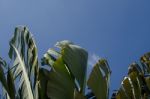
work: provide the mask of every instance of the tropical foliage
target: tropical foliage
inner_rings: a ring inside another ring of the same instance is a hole
[[[110,70],[107,62],[105,59],[101,59],[94,65],[91,73],[87,81],[87,68],[88,54],[86,50],[78,46],[67,40],[56,43],[55,47],[50,49],[46,52],[41,60],[41,63],[39,62],[37,48],[34,40],[32,35],[26,27],[20,26],[15,29],[14,35],[10,41],[10,45],[9,56],[11,60],[11,64],[7,64],[1,57],[0,60],[0,79],[2,86],[4,90],[1,98],[8,99],[92,99],[96,98],[99,99],[103,99],[108,98],[109,94],[109,88]]]
[[[10,47],[9,54],[10,62],[6,62],[4,59],[0,58],[0,80],[2,88],[1,95],[0,99],[109,99],[109,88],[111,71],[107,62],[105,59],[101,59],[94,65],[92,70],[89,76],[87,76],[88,60],[88,54],[86,50],[75,44],[71,42],[66,40],[56,43],[54,47],[49,49],[43,56],[41,60],[38,59],[38,53],[36,45],[32,35],[27,28],[23,26],[15,27],[14,35],[10,41]],[[150,98],[150,75],[149,77],[150,69],[150,52],[141,57],[140,64],[134,63],[129,66],[128,76],[124,77],[123,81],[121,83],[121,87],[117,91],[112,94],[112,99],[146,99]]]
[[[140,58],[140,64],[134,63],[132,63],[129,67],[128,72],[128,76],[124,77],[124,78],[121,83],[121,86],[112,96],[113,99],[149,99],[150,97],[150,53],[146,53],[145,55]]]

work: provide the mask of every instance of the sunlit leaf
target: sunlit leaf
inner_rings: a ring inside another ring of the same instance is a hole
[[[88,54],[87,53],[84,49],[78,46],[74,45],[70,45],[72,44],[68,45],[67,45],[63,47],[61,52],[62,54],[63,61],[65,62],[68,67],[70,71],[76,79],[78,82],[80,87],[79,92],[80,90],[83,94],[84,92],[85,86],[86,82],[85,84],[86,79],[87,63]]]
[[[23,97],[22,95],[23,99],[34,99],[33,96],[33,95],[30,83],[27,73],[26,68],[25,70],[25,65],[20,56],[19,53],[15,47],[15,46],[12,45],[12,46],[14,49],[16,53],[16,55],[17,55],[15,60],[18,62],[18,66],[16,66],[20,68],[17,70],[21,69],[19,70],[23,72],[22,73],[20,79],[20,84],[21,88],[22,92],[21,90]]]
[[[53,65],[53,68],[55,69],[50,69],[52,70],[48,73],[44,73],[47,74],[44,76],[48,77],[49,81],[48,79],[47,90],[47,94],[49,98],[56,99],[73,99],[74,91],[75,86],[74,81],[71,77],[64,63],[63,62],[62,58],[61,57],[57,59]]]
[[[99,61],[95,66],[94,66],[89,78],[88,83],[89,89],[90,87],[97,99],[107,99],[109,95],[109,85],[110,75],[111,73],[108,65],[106,61],[107,60],[102,60],[104,59],[100,60]]]
[[[39,85],[38,77],[39,73],[38,59],[37,50],[34,39],[33,39],[31,34],[27,28],[23,26],[18,26],[20,27],[16,27],[14,34],[10,42],[10,45],[9,56],[12,61],[14,61],[13,66],[17,67],[16,68],[12,70],[14,70],[14,74],[15,80],[19,75],[21,76],[20,81],[20,88],[23,90],[20,92],[24,92],[24,89],[25,88],[24,84],[26,81],[26,84],[25,84],[28,89],[27,89],[30,93],[30,94],[34,94],[34,98],[38,98],[38,83]],[[27,85],[27,83],[30,84],[31,85]],[[24,86],[24,88],[23,89],[22,86]],[[26,97],[25,94],[24,96]],[[31,96],[33,99],[32,95]],[[33,89],[33,93],[32,92]]]

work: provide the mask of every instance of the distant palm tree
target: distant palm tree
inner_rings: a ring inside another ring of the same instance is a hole
[[[108,99],[109,95],[109,83],[111,71],[110,70],[107,61],[104,59],[99,60],[93,67],[93,69],[88,79],[87,78],[87,66],[88,54],[86,50],[76,45],[69,41],[62,41],[57,43],[55,49],[49,49],[44,55],[41,61],[41,66],[38,58],[38,54],[36,45],[34,40],[31,34],[27,28],[23,26],[20,26],[15,29],[14,35],[10,41],[10,45],[9,56],[11,60],[9,64],[0,57],[0,80],[2,87],[3,91],[1,91],[1,98],[4,99]]]

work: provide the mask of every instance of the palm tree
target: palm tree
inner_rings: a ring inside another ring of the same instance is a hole
[[[107,62],[105,59],[100,59],[93,67],[93,68],[91,73],[87,81],[87,66],[88,54],[86,50],[78,46],[67,40],[56,43],[55,48],[48,50],[44,55],[40,63],[38,58],[38,54],[36,45],[32,35],[27,28],[28,27],[20,26],[15,28],[14,35],[10,41],[10,45],[9,56],[11,60],[9,64],[5,62],[1,57],[0,60],[0,81],[2,85],[3,90],[1,98],[6,99],[107,99],[109,95],[109,84],[110,76],[111,72]],[[85,91],[90,90],[87,92]]]

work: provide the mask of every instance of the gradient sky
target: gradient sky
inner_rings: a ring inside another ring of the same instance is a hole
[[[111,92],[115,89],[119,88],[121,81],[126,74],[127,73],[128,65],[134,61],[138,61],[140,56],[146,52],[150,51],[150,45],[149,47],[150,37],[150,0],[0,0],[0,55],[6,59],[8,58],[7,54],[9,47],[8,42],[12,36],[15,26],[20,25],[26,25],[30,30],[33,34],[36,40],[39,51],[39,57],[41,58],[44,53],[58,41],[66,39],[70,40],[88,50],[91,56],[96,55],[94,56],[99,56],[107,59],[112,70],[111,81]]]

